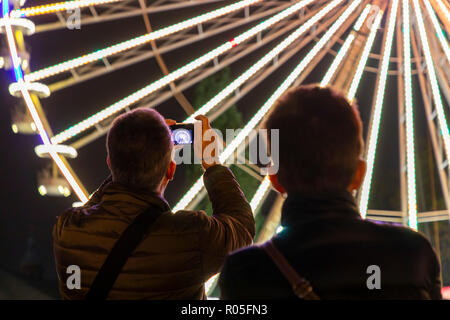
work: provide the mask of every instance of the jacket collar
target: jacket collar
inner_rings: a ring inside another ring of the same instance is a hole
[[[131,190],[123,185],[113,182],[111,178],[107,178],[102,184],[96,192],[92,196],[87,204],[91,208],[99,206],[112,212],[119,212],[126,215],[133,215],[138,213],[152,205],[159,207],[163,212],[170,211],[170,207],[166,200],[158,194],[154,192],[147,192]]]
[[[349,192],[344,190],[330,193],[314,194],[289,194],[283,205],[282,209],[281,224],[284,226],[289,226],[309,220],[324,219],[336,217],[359,219],[361,218],[359,211],[354,198]]]

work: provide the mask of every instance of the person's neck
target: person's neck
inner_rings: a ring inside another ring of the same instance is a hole
[[[359,217],[360,215],[354,198],[350,192],[344,189],[345,190],[340,190],[321,192],[305,191],[307,192],[289,192],[286,200],[283,205],[282,214],[282,224],[293,224],[300,220],[312,218],[315,219],[332,215],[352,217]]]

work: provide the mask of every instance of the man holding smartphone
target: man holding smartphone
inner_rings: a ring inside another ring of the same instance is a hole
[[[84,206],[68,210],[58,217],[54,230],[54,251],[61,295],[65,299],[206,299],[204,283],[213,275],[219,271],[227,254],[234,250],[251,244],[255,231],[255,223],[251,209],[238,183],[229,169],[223,166],[216,160],[202,161],[204,183],[213,207],[213,215],[209,216],[203,211],[180,211],[174,214],[164,198],[164,192],[168,184],[174,177],[176,165],[172,158],[174,149],[170,127],[176,123],[172,120],[164,120],[159,113],[151,109],[137,109],[120,116],[115,120],[107,136],[107,162],[112,174],[98,189]],[[70,275],[67,270],[72,265],[78,266],[81,276],[79,289],[67,285]],[[202,133],[212,128],[205,116],[197,116],[202,124]],[[200,140],[202,150],[215,141]]]

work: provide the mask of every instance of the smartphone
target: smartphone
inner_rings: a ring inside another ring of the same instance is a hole
[[[176,145],[190,145],[194,143],[194,124],[192,123],[187,124],[181,123],[177,123],[177,124],[170,126],[170,127],[172,134],[172,140],[175,146]]]

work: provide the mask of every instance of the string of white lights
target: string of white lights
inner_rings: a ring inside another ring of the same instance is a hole
[[[323,87],[327,86],[333,77],[338,68],[355,38],[355,34],[353,31],[347,38],[336,56],[332,64],[325,75],[320,84]],[[263,181],[258,188],[250,203],[251,206],[254,211],[258,208],[265,196],[268,192],[271,185],[269,180],[267,176],[266,176]],[[357,32],[359,31],[370,12],[371,8],[371,4],[368,4],[363,11],[355,23],[353,30]]]
[[[63,11],[71,10],[79,8],[104,4],[115,2],[124,1],[122,0],[76,0],[72,1],[61,2],[55,3],[32,7],[17,9],[11,11],[10,16],[13,17],[26,17],[47,14]]]
[[[447,18],[447,24],[450,20],[450,12],[447,6],[446,6],[442,0],[435,0],[441,10],[445,13],[445,17]],[[427,2],[426,0],[423,2]]]
[[[417,0],[413,0],[415,14],[422,46],[428,73],[428,77],[431,87],[432,91],[433,99],[435,105],[437,116],[441,133],[444,143],[444,147],[446,155],[446,159],[450,162],[450,133],[448,127],[443,104],[442,101],[434,64],[428,40],[421,8],[419,3]]]
[[[158,39],[168,36],[172,34],[194,26],[214,19],[256,3],[263,0],[244,0],[197,16],[150,33],[145,34],[117,44],[68,60],[49,67],[44,68],[31,73],[25,76],[25,81],[31,82],[39,80],[67,71],[89,63],[103,59],[107,57],[133,48]]]
[[[236,46],[240,44],[285,18],[298,11],[307,5],[313,2],[313,0],[304,0],[294,4],[286,9],[257,25],[233,39],[228,41],[182,67],[139,90],[97,113],[78,123],[56,135],[52,139],[52,143],[59,144],[86,130],[105,119],[126,108],[148,95],[165,86],[203,65]]]
[[[331,3],[318,12],[306,22],[269,52],[254,64],[247,70],[211,99],[187,118],[185,122],[190,123],[194,122],[196,115],[205,114],[216,106],[228,96],[234,92],[238,88],[277,56],[297,39],[304,34],[322,19],[327,14],[342,1],[332,1]]]
[[[395,27],[397,20],[397,13],[399,5],[399,0],[393,0],[387,24],[387,32],[384,45],[384,49],[382,55],[381,68],[379,78],[376,89],[376,97],[371,125],[369,134],[367,154],[367,168],[365,177],[361,189],[361,193],[359,206],[362,218],[365,218],[367,214],[368,201],[373,173],[378,137],[380,127],[381,117],[385,94],[391,54],[395,31]]]
[[[349,90],[347,96],[347,97],[351,102],[354,99],[366,65],[379,27],[383,16],[384,11],[380,9],[377,14],[370,28],[370,32],[368,37],[361,57],[357,67],[356,72],[353,79]]]
[[[346,55],[356,36],[356,32],[359,31],[370,12],[372,5],[368,4],[363,11],[354,26],[352,31],[346,39],[335,58],[320,84],[320,86],[324,87],[328,85],[333,77],[338,68]]]
[[[51,142],[38,113],[30,94],[25,85],[21,85],[20,88],[21,94],[28,109],[43,143],[48,149],[49,154],[56,164],[76,194],[82,202],[86,202],[89,198],[87,196],[79,185],[76,180],[59,155],[51,146]],[[10,23],[9,22],[9,5],[8,1],[3,1],[2,6],[3,18],[5,23],[4,28],[8,45],[12,59],[16,79],[18,84],[24,84],[23,73],[15,42],[14,32]]]
[[[235,138],[228,144],[219,157],[219,161],[223,162],[229,158],[243,141],[244,141],[253,128],[258,124],[280,96],[292,85],[301,73],[309,64],[313,59],[324,47],[345,21],[360,4],[362,0],[356,0],[349,5],[343,13],[321,38],[277,89],[261,108],[257,112]],[[176,205],[173,210],[176,211],[185,209],[195,196],[203,187],[203,181],[200,177]]]
[[[450,49],[449,44],[446,38],[433,9],[431,5],[428,1],[424,1],[424,3],[428,13],[428,17],[429,17],[436,32],[437,37],[443,49],[447,59],[450,63]]]
[[[411,39],[410,32],[410,21],[409,0],[402,0],[403,28],[403,54],[404,63],[403,68],[405,104],[406,141],[407,156],[406,163],[407,167],[408,201],[408,224],[412,229],[417,230],[417,215],[416,188],[415,167],[414,132],[413,112],[411,64],[411,48],[410,43]]]

